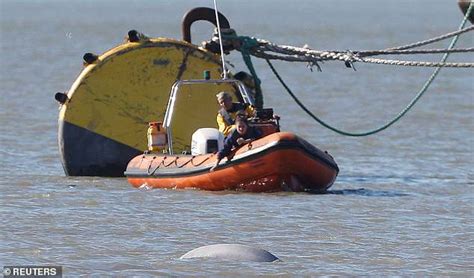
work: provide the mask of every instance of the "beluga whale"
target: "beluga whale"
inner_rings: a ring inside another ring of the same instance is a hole
[[[180,257],[180,259],[210,258],[216,259],[236,261],[259,262],[272,262],[280,259],[264,249],[238,244],[215,244],[200,247],[192,250]]]

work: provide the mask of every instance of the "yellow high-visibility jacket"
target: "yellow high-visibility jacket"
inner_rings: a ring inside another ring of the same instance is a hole
[[[248,117],[253,117],[255,114],[255,110],[252,106],[248,104],[238,103],[233,103],[231,110],[225,110],[224,108],[220,109],[217,115],[217,120],[219,131],[223,133],[226,137],[234,127],[235,129],[235,120],[237,112],[241,110],[245,111]]]

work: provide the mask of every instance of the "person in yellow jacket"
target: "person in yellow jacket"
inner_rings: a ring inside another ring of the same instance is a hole
[[[238,111],[245,111],[247,117],[253,117],[255,114],[255,110],[250,104],[235,102],[233,102],[231,94],[227,92],[223,91],[216,95],[218,102],[221,108],[218,112],[217,117],[217,121],[220,133],[221,131],[226,137],[235,126],[235,122],[236,116]]]

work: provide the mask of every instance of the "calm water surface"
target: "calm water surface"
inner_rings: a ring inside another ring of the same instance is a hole
[[[471,276],[474,270],[473,183],[473,143],[474,127],[473,70],[444,69],[428,92],[405,118],[386,131],[367,138],[349,138],[338,135],[316,124],[295,105],[262,60],[254,62],[263,84],[266,104],[282,116],[282,129],[297,133],[334,156],[342,171],[328,195],[283,193],[272,194],[216,193],[198,191],[138,190],[130,187],[124,178],[64,177],[57,148],[57,104],[53,98],[55,91],[67,91],[81,69],[81,57],[86,52],[100,53],[122,42],[128,30],[135,29],[155,37],[180,38],[180,19],[187,10],[197,6],[213,6],[211,1],[11,1],[0,0],[1,39],[0,180],[0,210],[3,221],[0,236],[0,265],[63,265],[66,276],[89,275],[97,276],[112,275],[238,276],[259,275],[396,275]],[[462,18],[455,1],[388,1],[381,6],[375,1],[322,1],[221,1],[220,7],[238,33],[267,39],[279,44],[304,45],[317,49],[380,49],[417,41],[455,30]],[[342,64],[328,62],[322,65],[324,72],[310,72],[305,65],[276,62],[275,65],[290,86],[312,111],[334,125],[352,131],[362,131],[385,123],[400,111],[418,91],[433,70],[357,64],[357,71],[345,68]],[[179,260],[180,255],[205,244],[238,243],[261,247],[278,256],[282,261],[271,263],[255,263]],[[193,40],[198,41],[208,39],[212,27],[206,23],[197,23],[193,28]],[[237,52],[229,56],[237,70],[245,69]],[[461,37],[459,47],[473,46],[473,35]],[[452,56],[451,61],[474,61],[472,54]],[[433,61],[440,59],[439,54],[421,58]],[[449,42],[441,42],[431,47],[443,49]]]

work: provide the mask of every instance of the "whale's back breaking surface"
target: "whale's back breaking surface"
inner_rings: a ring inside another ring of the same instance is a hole
[[[264,262],[272,262],[280,259],[269,252],[263,249],[248,246],[239,244],[216,244],[214,245],[209,245],[200,247],[190,251],[183,255],[180,259],[208,258],[212,258],[224,260],[241,261]]]

